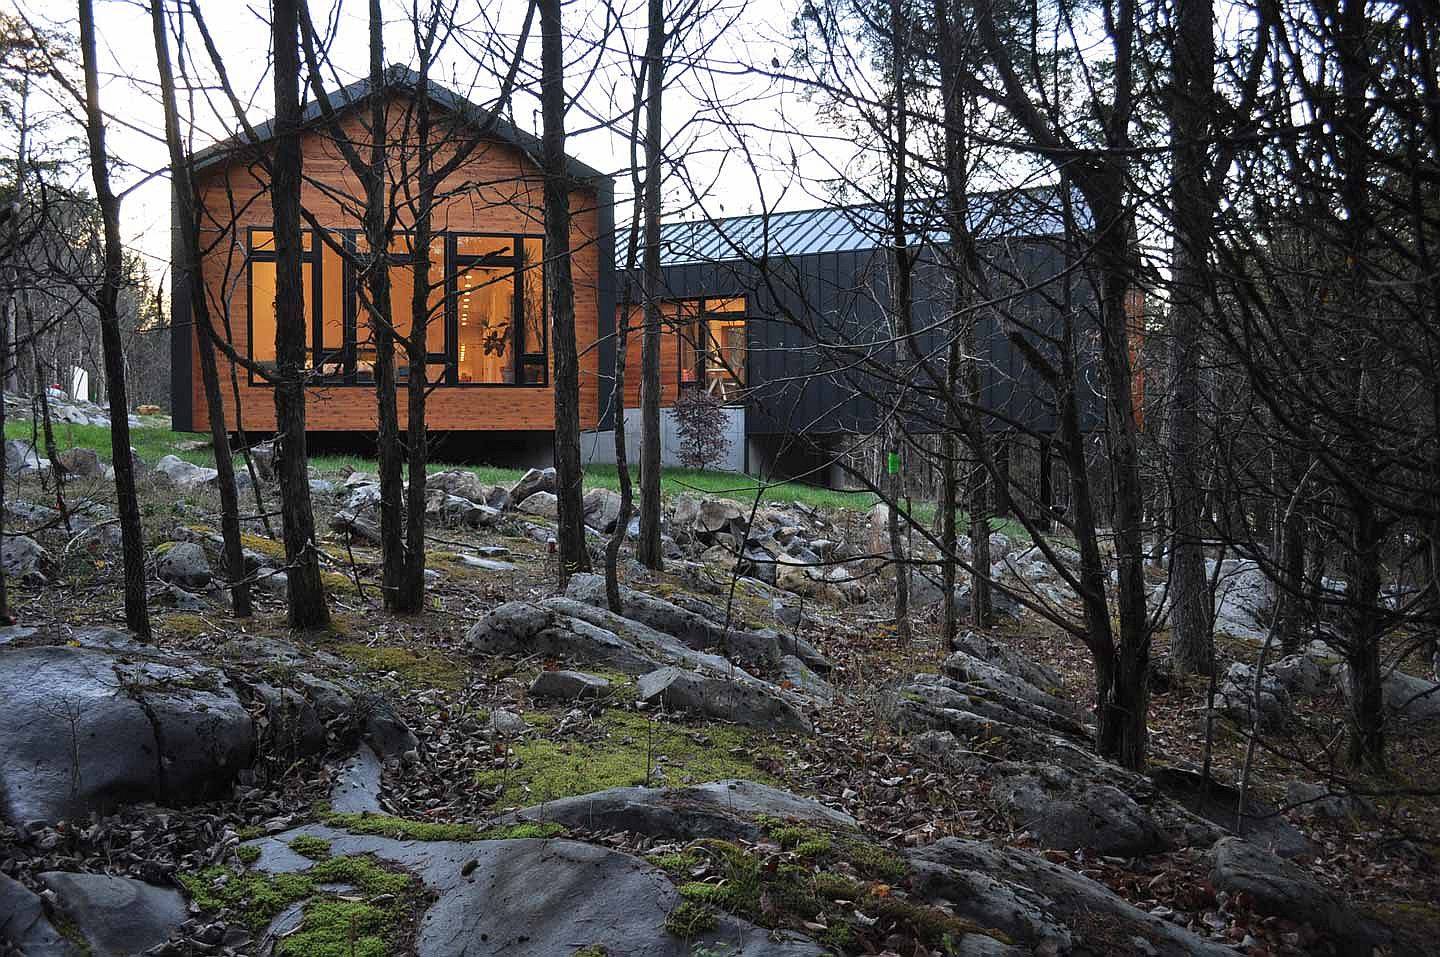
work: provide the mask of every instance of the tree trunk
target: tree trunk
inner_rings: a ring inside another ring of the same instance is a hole
[[[1213,0],[1177,0],[1175,11],[1175,51],[1172,58],[1171,135],[1172,159],[1171,198],[1175,233],[1172,248],[1169,369],[1171,410],[1165,442],[1170,474],[1170,524],[1173,535],[1170,568],[1172,659],[1180,674],[1207,674],[1213,667],[1213,637],[1210,600],[1205,572],[1200,504],[1199,340],[1203,317],[1212,211],[1208,190],[1209,164],[1207,147],[1214,79]]]
[[[168,43],[168,32],[162,0],[151,0],[151,15],[162,96],[166,140],[171,162],[173,195],[179,229],[172,266],[172,296],[179,295],[183,283],[195,328],[203,389],[207,406],[221,508],[221,527],[233,612],[242,619],[253,614],[239,515],[239,497],[227,430],[209,308],[198,266],[201,254],[194,188],[180,130],[177,101]]]
[[[546,284],[550,303],[555,374],[555,456],[560,575],[562,586],[573,573],[589,571],[590,561],[584,535],[579,429],[579,378],[570,241],[570,181],[565,153],[565,100],[561,0],[540,0],[541,34],[541,94],[543,121],[542,150],[544,170]]]
[[[302,284],[302,236],[300,224],[301,167],[298,28],[298,3],[304,0],[274,0],[272,5],[275,109],[271,193],[276,253],[276,344],[277,370],[273,387],[277,426],[276,470],[280,488],[282,521],[288,580],[288,624],[296,630],[319,630],[329,625],[329,614],[320,572],[309,483],[305,400],[307,321]]]
[[[649,0],[647,41],[645,62],[647,74],[645,150],[644,231],[642,294],[644,313],[640,393],[642,426],[640,474],[641,482],[640,523],[636,557],[647,568],[659,570],[664,563],[660,537],[661,513],[661,430],[660,399],[662,390],[660,356],[661,344],[661,322],[659,297],[662,284],[660,266],[660,222],[664,22],[662,0]],[[696,342],[697,350],[709,344]],[[700,336],[707,336],[702,326]]]
[[[137,498],[128,419],[128,407],[118,310],[118,294],[123,275],[123,248],[119,227],[119,201],[111,190],[105,141],[105,119],[100,103],[95,27],[92,0],[79,0],[80,37],[84,70],[85,108],[91,171],[103,222],[104,260],[102,283],[95,301],[101,333],[111,425],[111,449],[122,540],[125,615],[128,627],[140,641],[150,641],[151,633],[146,602],[145,547]]]

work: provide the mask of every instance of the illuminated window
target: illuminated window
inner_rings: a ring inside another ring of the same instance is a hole
[[[738,401],[745,384],[747,355],[745,301],[742,297],[684,300],[675,303],[673,320],[678,336],[680,386],[700,386],[728,401]]]
[[[434,236],[427,252],[429,289],[425,322],[426,382],[438,385],[544,385],[548,383],[546,314],[542,239],[517,235],[439,234]],[[371,262],[363,235],[355,230],[336,230],[321,236],[318,248],[310,231],[305,232],[303,262],[307,324],[307,361],[324,381],[354,384],[373,382],[376,358],[374,327],[377,317],[368,300],[365,271]],[[275,367],[275,253],[273,231],[255,228],[250,235],[250,356],[263,367]],[[408,379],[411,362],[405,342],[414,332],[415,252],[410,234],[395,235],[385,260],[390,288],[390,324],[396,339],[395,357],[397,381]]]

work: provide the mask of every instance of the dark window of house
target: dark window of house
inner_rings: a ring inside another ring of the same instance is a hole
[[[547,385],[548,373],[542,239],[528,236],[436,233],[428,249],[430,289],[426,297],[426,381],[439,385]],[[325,382],[357,384],[373,382],[375,357],[374,320],[364,276],[372,261],[362,234],[352,229],[327,232],[316,249],[313,232],[306,230],[303,266],[307,313],[311,318],[306,337],[309,361]],[[275,255],[272,230],[251,229],[249,247],[249,356],[264,367],[275,367]],[[395,236],[385,258],[390,287],[390,322],[397,337],[409,338],[414,328],[414,237],[404,234]],[[395,352],[397,378],[403,382],[409,376],[411,359],[398,341]]]

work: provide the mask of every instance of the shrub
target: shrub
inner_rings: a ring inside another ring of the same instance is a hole
[[[681,389],[672,409],[677,425],[679,444],[678,454],[682,464],[687,468],[702,469],[709,468],[723,460],[731,445],[726,429],[728,422],[723,401],[718,397],[700,388]]]

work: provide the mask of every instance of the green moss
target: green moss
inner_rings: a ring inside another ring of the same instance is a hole
[[[497,801],[503,805],[536,803],[621,786],[663,783],[675,786],[735,777],[774,783],[774,779],[753,762],[763,751],[753,731],[724,725],[708,725],[699,733],[685,726],[653,721],[644,715],[620,707],[604,711],[597,734],[585,740],[536,737],[514,743],[516,766],[482,772],[476,775],[476,785],[498,792]],[[526,716],[536,726],[540,711]]]
[[[903,860],[851,833],[762,819],[762,828],[788,852],[780,862],[723,840],[700,840],[683,849],[656,856],[651,860],[684,881],[677,887],[683,903],[699,909],[696,913],[726,912],[770,928],[825,924],[820,942],[842,952],[857,953],[895,933],[913,938],[928,947],[946,949],[966,934],[982,933],[1008,944],[1003,934],[987,930],[933,907],[905,900],[891,888],[905,873]],[[873,880],[850,878],[850,872]],[[687,879],[702,872],[704,880]]]
[[[603,945],[593,944],[577,949],[571,957],[608,957],[609,952]]]
[[[397,673],[403,680],[412,685],[459,690],[464,684],[465,668],[443,654],[397,646],[383,646],[375,647],[358,643],[343,643],[334,649],[338,654],[353,661],[368,671]]]
[[[668,932],[683,939],[689,940],[705,932],[715,929],[718,924],[717,915],[713,908],[705,904],[687,900],[681,902],[666,916],[665,927]]]
[[[260,825],[251,825],[241,828],[237,833],[237,837],[242,841],[250,841],[265,836],[266,832],[265,828]]]
[[[480,833],[479,838],[483,840],[539,839],[549,839],[566,835],[566,830],[562,825],[552,822],[526,822],[490,828]]]
[[[245,533],[240,537],[243,547],[250,549],[266,557],[283,563],[286,557],[284,543],[258,535]],[[197,530],[204,527],[196,526]]]
[[[393,952],[388,932],[394,922],[393,909],[364,902],[323,899],[305,905],[303,923],[297,931],[284,938],[275,952],[286,957],[389,957]]]
[[[417,821],[384,815],[351,813],[325,813],[320,816],[323,823],[358,834],[380,836],[403,840],[434,841],[463,841],[480,839],[481,830],[472,824]]]
[[[236,848],[236,856],[243,864],[251,864],[258,860],[261,855],[260,847],[253,845],[241,845]]]
[[[169,633],[191,637],[195,637],[212,630],[211,624],[198,614],[186,613],[176,613],[163,617],[160,621],[162,628]]]
[[[303,856],[312,860],[321,861],[330,857],[331,843],[327,840],[311,835],[299,835],[289,842],[290,849]]]

